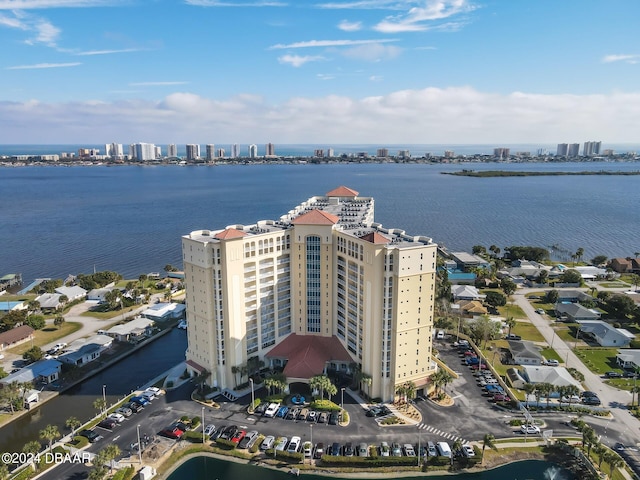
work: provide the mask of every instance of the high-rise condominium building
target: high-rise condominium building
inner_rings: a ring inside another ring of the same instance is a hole
[[[394,398],[397,386],[412,381],[420,392],[426,392],[429,378],[436,368],[431,356],[437,245],[428,237],[410,235],[399,229],[387,229],[374,222],[374,199],[340,186],[323,196],[312,197],[275,221],[263,220],[251,225],[234,225],[222,229],[194,231],[182,237],[183,262],[185,273],[188,331],[187,368],[192,375],[206,374],[208,384],[222,389],[233,388],[236,368],[261,359],[270,367],[281,367],[289,382],[302,382],[329,370],[348,372],[357,364],[361,372],[371,377],[371,384],[364,387],[369,395],[387,401]]]
[[[568,144],[564,143],[560,143],[562,144],[558,144],[557,147],[556,156],[567,156],[568,154],[568,148],[569,148]]]
[[[248,146],[248,154],[249,158],[257,158],[258,154],[258,152],[257,145],[253,144],[252,144]]]
[[[444,158],[455,158],[455,152],[450,150],[445,150],[444,153]]]
[[[232,144],[231,147],[231,158],[238,158],[240,155],[240,146],[237,144]]]
[[[323,158],[324,156],[324,150],[322,149],[315,149],[314,152],[314,157],[319,158]]]
[[[501,147],[499,148],[494,148],[494,157],[500,160],[508,159],[510,156],[510,148]]]
[[[577,142],[573,144],[569,144],[567,157],[577,157],[579,156],[579,152],[580,146]]]
[[[327,151],[327,157],[332,158],[334,157],[334,149],[332,148],[328,148]]]
[[[379,148],[378,150],[377,148],[376,156],[379,157],[388,157],[389,155],[389,150],[386,148]]]
[[[124,158],[123,145],[116,143],[109,144],[105,144],[105,156],[118,160],[122,160]]]
[[[198,144],[187,144],[186,147],[186,154],[187,160],[195,160],[200,159],[200,145]]]
[[[589,141],[584,143],[583,150],[583,156],[589,156],[600,155],[601,143],[600,141],[597,142],[593,141]]]
[[[161,158],[162,156],[162,150],[160,146],[155,146],[155,158]]]
[[[154,144],[144,143],[136,143],[134,146],[134,156],[136,160],[141,161],[147,161],[155,159],[156,151]]]
[[[224,158],[225,156],[225,149],[221,148],[217,150],[217,157],[220,158]]]
[[[275,148],[274,144],[270,143],[267,143],[265,149],[265,156],[275,156]]]
[[[178,152],[177,145],[175,144],[169,144],[167,147],[167,157],[172,158],[178,157]]]
[[[215,155],[215,145],[213,144],[207,144],[206,147],[206,157],[207,161],[210,161],[215,160],[216,156]]]

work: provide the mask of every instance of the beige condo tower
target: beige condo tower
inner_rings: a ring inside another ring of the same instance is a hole
[[[217,230],[198,230],[182,237],[188,328],[187,368],[193,376],[206,372],[208,384],[221,390],[235,388],[237,368],[255,357],[269,366],[283,368],[289,382],[306,382],[313,376],[332,370],[347,373],[358,366],[362,373],[371,377],[371,384],[362,388],[371,397],[388,401],[394,398],[396,387],[410,381],[416,385],[418,393],[426,393],[430,376],[437,369],[432,359],[432,344],[437,245],[429,237],[409,235],[398,229],[388,229],[374,222],[374,198],[361,196],[354,190],[341,186],[323,196],[314,196],[276,220],[262,220],[253,225],[233,225]]]

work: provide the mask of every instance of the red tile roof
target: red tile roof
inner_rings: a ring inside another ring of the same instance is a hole
[[[311,335],[305,336],[291,334],[268,353],[265,357],[272,358],[284,358],[288,360],[283,373],[290,378],[309,378],[323,373],[326,363],[330,361],[349,362],[353,361],[350,355],[336,336],[324,337]]]
[[[198,364],[198,363],[192,360],[187,360],[186,363],[189,366],[200,373],[203,373],[206,369]]]
[[[312,210],[298,217],[292,221],[293,224],[302,225],[333,225],[339,222],[339,217],[323,211],[315,209],[317,210]]]
[[[376,232],[372,232],[360,237],[360,239],[362,239],[371,243],[376,244],[385,244],[390,243],[391,240]]]
[[[229,239],[240,238],[248,235],[248,234],[233,228],[228,228],[221,232],[217,233],[214,237],[214,238],[224,240]]]
[[[355,197],[360,193],[356,191],[345,186],[341,186],[327,193],[326,194],[327,197]]]
[[[28,338],[34,333],[34,329],[31,327],[26,325],[22,325],[11,329],[7,331],[0,334],[0,346],[8,346],[15,343]]]

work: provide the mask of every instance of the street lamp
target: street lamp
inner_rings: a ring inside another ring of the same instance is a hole
[[[251,387],[251,403],[250,412],[253,413],[255,407],[254,390],[254,383],[253,378],[249,378],[249,380]]]
[[[580,327],[578,327],[576,333],[576,335],[574,345],[574,349],[576,349],[580,331]]]
[[[138,423],[137,428],[137,432],[138,450],[138,454],[140,463],[142,466],[142,456],[141,449],[140,430],[140,426]]]
[[[345,387],[341,387],[341,422],[343,418],[344,404],[344,395]]]
[[[202,411],[201,415],[202,421],[202,442],[204,445],[205,441],[205,429],[204,416],[204,412],[205,408],[206,407],[202,406]]]
[[[106,384],[103,384],[102,388],[103,406],[103,415],[105,412],[107,407],[106,398]]]
[[[313,456],[313,446],[314,448],[313,439],[313,424],[311,424],[309,425],[310,429],[310,449],[311,453],[310,460],[310,464],[312,464]]]
[[[418,447],[417,462],[418,467],[420,467],[421,449],[421,434],[422,430],[418,426],[419,432],[419,440]]]

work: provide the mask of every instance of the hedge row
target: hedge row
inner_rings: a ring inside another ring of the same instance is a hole
[[[417,459],[413,457],[359,457],[355,456],[351,457],[342,456],[322,455],[321,460],[323,465],[332,466],[349,466],[372,467],[397,466],[408,466],[417,465]]]
[[[230,440],[219,438],[215,440],[216,445],[221,448],[229,450],[234,449],[237,447],[236,443],[235,443]]]
[[[340,411],[340,406],[329,400],[325,399],[326,400],[316,400],[312,402],[309,407],[314,410],[323,411]]]
[[[189,431],[185,432],[182,438],[192,443],[203,443],[203,433],[201,432],[192,431]]]
[[[132,465],[123,469],[119,470],[113,475],[112,480],[132,480],[135,475],[135,469]]]
[[[286,451],[282,451],[278,450],[276,454],[274,449],[269,449],[264,452],[268,456],[273,457],[275,452],[275,458],[280,459],[285,459],[290,460],[296,462],[302,462],[304,458],[304,454],[297,452],[293,453]]]

